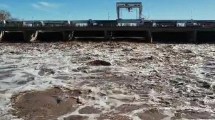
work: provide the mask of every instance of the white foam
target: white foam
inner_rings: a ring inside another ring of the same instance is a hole
[[[32,45],[22,45],[21,47],[17,45],[6,45],[8,46],[1,45],[0,52],[0,71],[13,70],[11,74],[16,75],[13,77],[7,77],[0,81],[0,90],[2,91],[0,94],[0,117],[5,118],[13,118],[8,112],[11,108],[10,100],[11,96],[20,92],[35,90],[44,90],[54,86],[61,86],[72,89],[76,88],[81,89],[89,89],[93,92],[88,97],[94,97],[94,100],[84,98],[80,98],[83,102],[85,104],[74,112],[61,117],[58,119],[63,119],[63,117],[73,115],[79,115],[78,110],[86,106],[93,106],[103,110],[102,113],[113,111],[112,107],[117,107],[126,103],[133,104],[131,102],[123,102],[123,100],[134,101],[133,103],[139,105],[143,102],[163,110],[166,115],[170,118],[176,110],[180,110],[191,109],[199,111],[204,111],[213,112],[211,108],[206,106],[203,108],[190,106],[189,99],[182,97],[178,98],[186,104],[175,108],[167,108],[159,106],[160,98],[167,99],[171,99],[171,94],[167,93],[164,91],[160,93],[154,89],[145,92],[149,94],[149,100],[144,100],[138,95],[131,92],[125,87],[124,83],[116,83],[113,81],[103,81],[103,84],[97,84],[96,82],[94,87],[86,85],[78,87],[79,83],[85,82],[94,83],[94,81],[84,79],[85,77],[94,76],[100,76],[104,74],[78,72],[74,72],[73,69],[85,66],[88,61],[99,59],[108,61],[113,65],[109,67],[96,67],[88,66],[87,71],[108,69],[110,73],[113,73],[117,76],[134,74],[133,78],[138,76],[136,75],[145,76],[152,76],[152,71],[156,71],[163,79],[175,78],[183,78],[183,76],[166,73],[169,67],[168,64],[175,65],[188,66],[191,70],[193,75],[199,80],[204,80],[205,76],[200,73],[205,72],[202,68],[205,57],[210,57],[214,58],[214,54],[215,49],[214,45],[168,45],[162,44],[154,45],[148,44],[126,43],[122,43],[116,47],[108,45],[110,43],[75,43],[76,47],[59,45],[53,45],[41,44],[37,47],[32,47]],[[134,85],[138,85],[144,84],[171,87],[170,84],[154,80],[140,79],[138,84],[136,84],[134,80]],[[191,50],[191,51],[198,56],[186,60],[178,59],[183,49]],[[133,64],[126,62],[131,58],[136,58],[143,59],[147,56],[153,56],[153,60],[145,61],[139,63]],[[38,73],[41,67],[52,69],[55,73],[55,74],[40,76]],[[196,86],[187,82],[183,87],[187,88],[183,92],[188,93],[194,90],[201,89]],[[135,110],[127,115],[135,120],[139,120],[136,114],[144,110],[143,108]],[[19,81],[25,81],[27,79],[25,75],[34,77],[34,79],[24,84],[18,84]],[[206,97],[202,100],[207,104],[213,104],[215,101]],[[70,77],[70,80],[56,79],[54,78],[63,75]],[[88,115],[90,119],[94,119],[100,115],[97,114]],[[89,56],[92,60],[80,60],[80,58]],[[170,61],[169,63],[164,60],[166,56],[170,57]],[[170,51],[165,51],[167,46],[171,46]],[[180,89],[172,88],[173,93]],[[171,54],[171,50],[179,54]],[[191,61],[196,64],[187,64]],[[10,66],[13,68],[2,69]],[[129,49],[129,51],[123,51],[123,49]],[[114,93],[114,91],[120,91],[120,93]],[[14,55],[13,52],[20,52]],[[191,82],[196,82],[192,78]],[[164,49],[164,53],[160,51]],[[168,78],[164,76],[168,74]],[[102,97],[101,93],[104,94]]]

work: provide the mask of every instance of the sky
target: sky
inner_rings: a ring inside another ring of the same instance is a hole
[[[215,19],[215,0],[0,0],[0,9],[8,10],[12,15],[14,17],[23,20],[85,20],[92,19],[96,20],[101,19],[107,20],[108,19],[116,19],[116,2],[122,1],[129,2],[129,1],[142,2],[143,6],[143,14],[144,18],[152,20],[157,19],[166,19],[170,20],[175,19],[187,19],[206,20],[210,20]],[[122,18],[126,18],[130,19],[132,18],[136,18],[136,10],[130,13],[123,9],[122,14]]]

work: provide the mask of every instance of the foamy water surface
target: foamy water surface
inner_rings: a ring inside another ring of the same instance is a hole
[[[69,43],[43,43],[21,44],[0,44],[0,119],[18,119],[10,114],[11,106],[10,99],[12,95],[31,90],[45,90],[54,86],[60,86],[71,89],[89,89],[93,92],[86,98],[80,98],[84,104],[75,111],[59,117],[58,119],[61,120],[72,115],[79,115],[86,116],[90,119],[103,119],[107,116],[112,115],[119,115],[124,116],[129,119],[138,120],[146,118],[150,119],[150,115],[162,119],[215,119],[215,80],[215,45],[204,44],[200,45],[188,44],[147,44],[143,43],[115,42],[103,42],[99,43],[91,42],[87,43],[79,42],[73,42]],[[79,110],[87,106],[92,106],[100,110],[100,113],[90,114],[80,114]],[[92,66],[85,64],[94,60],[104,60],[110,62],[112,66]]]

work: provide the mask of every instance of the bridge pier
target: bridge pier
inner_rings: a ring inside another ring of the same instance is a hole
[[[62,33],[63,41],[68,41],[68,34],[67,36],[66,32],[63,31]]]
[[[38,30],[36,31],[25,31],[23,32],[24,36],[24,40],[27,42],[40,42],[45,41],[43,42],[56,41],[69,41],[74,39],[74,31],[61,31],[63,32],[59,31],[44,31]],[[4,32],[3,30],[0,35],[0,41],[3,38]]]
[[[110,31],[104,31],[104,39],[107,40],[112,40],[112,32]]]
[[[151,31],[147,31],[147,33],[146,42],[153,43],[153,39],[152,32]]]
[[[70,41],[74,39],[74,31],[64,31],[62,32],[63,36],[63,41]]]
[[[27,42],[32,42],[36,41],[35,33],[36,34],[34,31],[25,31],[24,34],[24,40]],[[36,32],[37,32],[37,31],[36,30]]]
[[[5,32],[6,31],[1,31],[0,34],[0,42],[2,42]]]
[[[69,33],[69,40],[74,40],[74,31],[73,31]]]
[[[37,38],[38,38],[39,31],[37,31],[31,34],[31,33],[28,34],[28,38],[26,39],[29,39],[30,42],[38,42]]]
[[[190,34],[190,38],[189,42],[192,43],[197,43],[198,42],[197,39],[197,31],[195,30],[190,33],[191,35]]]

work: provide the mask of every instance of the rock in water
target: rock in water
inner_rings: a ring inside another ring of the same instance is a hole
[[[55,74],[55,71],[51,69],[45,68],[41,68],[39,72],[37,73],[41,76],[50,75]]]
[[[94,61],[88,62],[87,65],[96,66],[111,66],[111,63],[101,60],[96,60]]]
[[[65,118],[63,119],[65,120],[87,120],[89,118],[85,116],[75,115],[73,115]]]
[[[72,112],[76,110],[80,104],[80,102],[78,99],[79,96],[83,95],[81,91],[77,90],[70,90],[56,87],[56,88],[49,89],[45,91],[36,91],[21,93],[17,95],[14,95],[11,100],[13,109],[15,110],[12,111],[13,115],[17,116],[18,118],[22,118],[25,120],[31,120],[29,119],[38,120],[43,120],[54,119],[62,115]]]

